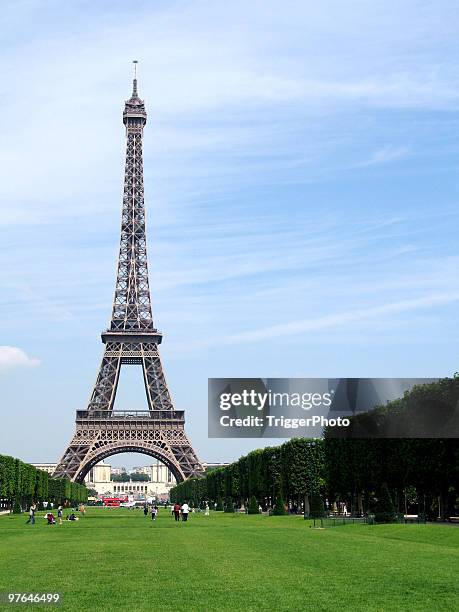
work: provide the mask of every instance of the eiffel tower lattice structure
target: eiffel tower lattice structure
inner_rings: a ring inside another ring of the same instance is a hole
[[[143,175],[142,138],[147,116],[144,103],[137,94],[137,75],[134,71],[132,96],[125,103],[123,115],[127,141],[120,246],[115,293],[110,328],[101,334],[105,350],[92,394],[86,410],[77,410],[75,433],[54,472],[55,477],[66,477],[80,483],[92,467],[107,456],[123,452],[140,452],[157,458],[169,468],[178,482],[202,472],[202,466],[187,437],[184,428],[184,412],[175,409],[166,383],[158,350],[163,335],[154,327],[153,321],[149,285],[147,259]],[[114,402],[122,364],[136,364],[142,367],[148,406],[148,411],[114,411]]]

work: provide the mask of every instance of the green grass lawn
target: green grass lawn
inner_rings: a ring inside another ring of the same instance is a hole
[[[210,517],[192,513],[188,523],[176,523],[163,508],[156,523],[139,510],[91,508],[78,523],[48,526],[40,513],[34,526],[25,525],[26,516],[0,516],[0,592],[62,592],[62,610],[80,610],[98,608],[102,610],[165,610],[208,611],[235,610],[254,611],[305,610],[342,612],[347,610],[367,612],[398,611],[458,611],[459,527],[437,525],[349,525],[321,530],[312,529],[301,517],[269,517],[211,513]]]

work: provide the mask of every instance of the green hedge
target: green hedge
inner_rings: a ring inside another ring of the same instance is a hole
[[[24,509],[34,501],[40,504],[44,501],[51,501],[57,504],[70,503],[87,503],[87,488],[83,485],[72,482],[68,479],[53,479],[48,473],[18,459],[8,456],[0,455],[0,498],[9,500],[12,506],[14,500],[16,504]]]
[[[233,464],[207,472],[203,477],[190,478],[171,489],[170,497],[172,502],[190,500],[197,507],[202,501],[217,502],[219,510],[224,508],[221,500],[232,500],[236,507],[247,506],[249,500],[252,496],[264,507],[266,502],[273,504],[273,492],[280,492],[283,498],[300,504],[306,495],[310,495],[322,491],[324,479],[324,440],[298,439],[291,440],[279,447],[269,447],[253,451]]]

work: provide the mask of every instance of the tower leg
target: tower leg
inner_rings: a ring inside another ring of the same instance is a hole
[[[167,410],[172,411],[174,408],[165,379],[160,358],[156,346],[155,351],[143,356],[142,363],[143,373],[148,404],[150,410]]]
[[[117,351],[112,347],[107,344],[94,387],[88,406],[88,410],[101,411],[105,411],[109,412],[112,410],[116,394],[121,366],[121,348]]]

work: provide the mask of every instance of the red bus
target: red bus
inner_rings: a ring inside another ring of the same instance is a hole
[[[103,497],[102,500],[105,506],[108,507],[119,507],[121,502],[127,502],[129,501],[127,496],[123,497]]]

